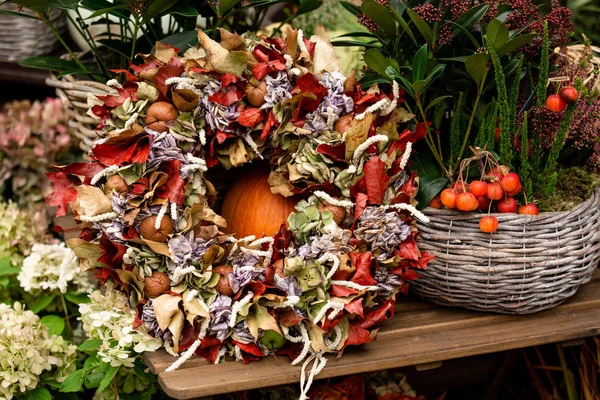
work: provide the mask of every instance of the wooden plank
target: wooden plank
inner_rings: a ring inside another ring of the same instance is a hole
[[[28,84],[44,86],[45,84],[45,80],[49,75],[48,71],[39,69],[21,67],[16,63],[4,61],[0,61],[0,81],[5,81],[18,82]]]
[[[396,308],[397,316],[383,325],[376,341],[358,348],[348,348],[340,359],[330,357],[327,366],[319,375],[320,379],[398,367],[439,362],[446,360],[537,345],[571,340],[596,335],[600,332],[600,274],[597,273],[592,281],[581,288],[575,297],[559,307],[533,315],[521,316],[495,315],[435,306],[413,300],[399,303]],[[169,396],[179,399],[185,399],[298,382],[300,378],[300,368],[291,366],[288,358],[267,358],[249,365],[235,362],[211,365],[205,360],[197,357],[184,364],[178,371],[163,372],[175,359],[163,351],[147,354],[146,359],[149,366],[159,377],[160,384]]]

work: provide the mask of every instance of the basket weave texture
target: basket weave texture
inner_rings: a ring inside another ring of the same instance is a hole
[[[581,285],[589,281],[600,260],[600,188],[596,188],[591,198],[568,211],[542,213],[538,216],[511,214],[495,214],[499,221],[498,231],[490,235],[479,231],[479,220],[484,214],[460,213],[449,210],[427,208],[423,212],[431,218],[430,224],[419,224],[420,233],[419,248],[436,256],[421,273],[422,277],[411,283],[411,289],[421,297],[442,305],[455,306],[481,311],[511,314],[526,314],[536,312],[556,306],[573,295]]]
[[[52,53],[58,46],[58,40],[47,25],[42,21],[30,18],[6,14],[0,14],[0,61],[11,62],[19,62],[26,58],[31,57],[45,55]],[[55,27],[61,32],[66,32],[66,23],[59,10],[53,10],[50,14],[50,20]],[[18,8],[16,4],[8,3],[0,6],[1,10],[17,12]],[[23,8],[22,13],[31,15],[35,14],[30,11]]]
[[[89,93],[98,96],[102,96],[110,94],[118,95],[116,90],[102,83],[86,80],[79,80],[75,77],[70,75],[59,77],[51,73],[49,78],[46,79],[46,85],[56,88],[56,94],[62,101],[65,106],[67,114],[70,118],[69,125],[69,133],[79,141],[79,147],[87,154],[93,146],[94,140],[99,137],[100,132],[95,129],[98,125],[101,122],[87,114],[89,107],[87,101]]]

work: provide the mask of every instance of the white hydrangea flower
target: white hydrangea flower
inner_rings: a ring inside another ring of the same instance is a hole
[[[60,274],[60,267],[63,261],[72,255],[72,250],[66,247],[64,243],[58,244],[35,244],[31,249],[31,253],[23,261],[23,265],[18,275],[18,280],[25,291],[39,290],[48,291],[58,290],[58,282]],[[72,261],[67,264],[64,277],[66,281],[74,286],[75,293],[90,293],[95,289],[93,281],[88,273],[80,271],[79,265],[76,258],[72,258]]]
[[[144,351],[155,351],[161,347],[161,341],[150,336],[142,326],[136,329],[133,328],[135,317],[135,310],[130,307],[126,296],[121,292],[115,289],[109,281],[104,294],[100,291],[94,291],[90,296],[91,302],[87,304],[80,304],[79,309],[84,329],[90,338],[103,340],[98,353],[104,362],[110,363],[114,367],[124,366],[129,368],[133,367],[136,357]]]
[[[5,304],[0,304],[0,399],[10,399],[29,390],[35,389],[41,380],[55,380],[61,383],[67,375],[75,371],[76,346],[69,344],[60,336],[50,335],[47,327],[41,324],[39,317],[29,310],[25,310],[20,303],[15,303],[13,308]]]

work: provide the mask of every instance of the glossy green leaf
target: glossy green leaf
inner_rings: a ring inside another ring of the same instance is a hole
[[[176,0],[152,0],[146,11],[146,14],[150,19],[156,17],[165,13],[172,7],[176,5],[178,1]]]
[[[361,11],[360,6],[358,6],[350,2],[345,1],[341,1],[340,3],[342,7],[348,11],[352,14],[356,16],[361,13]]]
[[[176,6],[172,8],[169,10],[169,14],[175,14],[180,15],[186,17],[192,17],[190,18],[196,17],[199,15],[198,10],[195,8],[190,6],[180,5],[176,5]]]
[[[7,10],[0,10],[0,14],[10,15],[12,16],[26,18],[38,20],[40,19],[37,16],[28,14],[23,12],[19,12]]]
[[[487,74],[488,68],[488,58],[486,54],[482,53],[477,53],[472,55],[466,60],[465,64],[467,72],[473,79],[479,88],[482,84],[484,79]]]
[[[349,33],[343,34],[335,37],[331,40],[339,39],[337,38],[356,37],[362,37],[375,39],[378,37],[372,33],[368,32],[351,32]]]
[[[369,75],[364,77],[360,80],[361,86],[363,89],[367,89],[372,85],[376,83],[385,83],[389,84],[390,83],[390,79],[379,75]]]
[[[106,8],[100,9],[95,11],[89,16],[85,19],[93,19],[103,15],[110,14],[118,17],[122,19],[129,20],[129,18],[122,12],[119,10],[125,10],[127,6],[123,5],[116,5],[118,6],[113,6]]]
[[[469,39],[474,46],[475,50],[481,47],[480,43],[478,42],[468,29],[451,21],[447,21],[452,27],[456,29],[455,35],[462,33]]]
[[[76,294],[70,292],[66,292],[64,295],[67,300],[74,304],[86,304],[90,302],[88,295],[84,293]]]
[[[48,56],[40,56],[36,57],[27,58],[18,64],[24,67],[48,70],[61,71],[77,71],[81,70],[80,66],[76,62],[62,59],[58,57]]]
[[[48,0],[48,4],[52,7],[63,10],[76,10],[78,6],[79,2],[79,0]]]
[[[50,392],[45,388],[41,387],[33,390],[28,391],[19,399],[26,400],[52,400],[52,396]]]
[[[371,48],[381,48],[380,43],[381,42],[369,42],[367,43],[359,41],[343,40],[335,40],[337,41],[332,41],[332,45],[340,47],[362,47],[370,49]]]
[[[0,259],[0,276],[5,276],[17,274],[20,270],[20,268],[12,266],[11,264],[11,260],[10,256]]]
[[[237,5],[241,0],[221,0],[219,4],[219,10],[221,14],[222,15]]]
[[[487,12],[489,8],[489,4],[480,4],[474,7],[473,7],[460,16],[456,21],[455,25],[456,25],[468,30],[480,21]],[[452,29],[455,34],[459,32],[453,29],[459,29],[455,26]]]
[[[31,311],[37,314],[49,305],[50,305],[57,295],[55,294],[49,294],[51,295],[43,294],[45,295],[38,296],[34,303],[29,307]]]
[[[99,15],[105,14],[107,13],[111,15],[116,16],[122,19],[129,19],[124,13],[120,11],[121,7],[116,6],[112,3],[105,0],[84,0],[80,2],[80,6],[90,11],[95,12],[103,10]]]
[[[197,45],[198,43],[198,36],[197,31],[184,31],[167,37],[163,39],[161,39],[161,43],[168,44],[180,49],[183,53],[188,49]]]
[[[417,199],[419,202],[418,207],[423,208],[427,206],[431,200],[447,186],[449,182],[447,178],[441,176],[439,170],[435,161],[428,152],[420,152],[413,156],[413,160],[412,169],[416,171],[419,177],[419,189],[417,195]]]
[[[412,30],[406,21],[402,16],[400,12],[401,11],[393,10],[392,15],[394,18],[398,23],[403,31],[407,33],[407,34],[411,39],[415,45],[419,45],[418,44],[417,40]]]
[[[486,34],[489,39],[493,45],[495,49],[499,49],[507,43],[509,36],[509,32],[508,28],[504,23],[497,19],[494,19],[488,23],[486,30]]]
[[[47,315],[43,317],[39,321],[47,327],[51,335],[61,335],[65,328],[65,322],[63,318],[55,315]]]
[[[452,98],[452,96],[450,95],[445,95],[437,98],[430,102],[429,103],[425,109],[425,111],[426,111],[434,107],[439,103],[447,99]]]
[[[427,44],[422,45],[415,54],[413,59],[412,76],[413,82],[419,81],[424,79],[426,72],[428,56],[428,48]]]
[[[112,39],[99,39],[98,42],[110,49],[128,58],[130,57],[131,53],[131,44],[124,42],[120,40]]]
[[[386,76],[386,70],[388,63],[386,57],[377,49],[369,49],[363,54],[363,58],[366,65],[371,69],[381,75]]]
[[[381,28],[386,35],[390,36],[394,36],[396,33],[396,23],[389,10],[388,7],[382,5],[378,3],[373,0],[363,0],[361,7],[362,12],[370,18]]]
[[[30,10],[38,14],[46,14],[50,11],[50,7],[47,0],[12,0],[11,3],[15,4],[22,7]]]
[[[85,371],[82,369],[76,371],[73,373],[69,374],[66,378],[62,383],[60,389],[61,392],[78,392],[82,389],[84,378]]]
[[[112,382],[114,377],[120,368],[118,367],[109,366],[107,370],[104,377],[101,382],[99,388],[98,386],[98,391],[102,391],[108,387]]]
[[[525,45],[539,35],[531,32],[530,34],[525,34],[514,38],[505,43],[500,49],[497,49],[497,53],[499,57],[501,57],[518,49]]]
[[[401,87],[405,90],[407,94],[414,98],[415,97],[415,93],[413,89],[412,84],[405,78],[401,75],[399,71],[395,69],[391,66],[388,66],[385,71],[388,76],[393,79],[397,81],[400,87]]]
[[[406,11],[414,25],[419,31],[429,45],[432,45],[434,40],[433,37],[433,32],[425,20],[424,20],[417,14],[412,10],[407,8]]]
[[[79,351],[87,353],[89,352],[93,352],[99,349],[99,348],[102,344],[102,340],[100,339],[88,339],[79,345],[78,348]]]
[[[297,16],[308,13],[317,9],[323,4],[322,0],[301,0],[297,10],[296,13]]]

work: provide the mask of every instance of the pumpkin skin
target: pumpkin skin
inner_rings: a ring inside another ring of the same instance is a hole
[[[230,186],[224,198],[221,215],[227,222],[226,233],[231,234],[238,238],[254,235],[258,238],[265,236],[272,236],[280,230],[282,224],[286,223],[290,214],[295,211],[295,206],[299,200],[295,197],[285,197],[281,195],[272,193],[268,182],[269,170],[258,169],[243,175]]]

